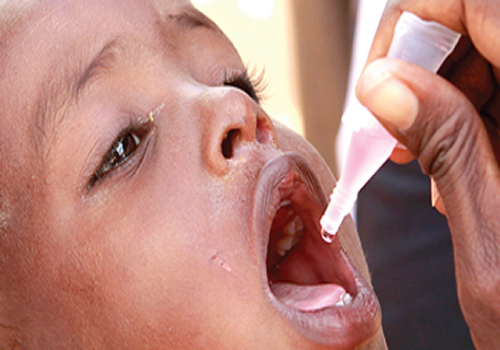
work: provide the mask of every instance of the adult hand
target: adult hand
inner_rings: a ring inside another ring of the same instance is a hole
[[[419,162],[424,172],[432,176],[440,193],[442,209],[446,213],[452,236],[454,250],[459,300],[477,349],[497,348],[500,335],[500,195],[500,139],[499,135],[500,115],[500,0],[389,0],[371,50],[366,68],[357,86],[358,98],[407,149]],[[392,39],[394,27],[403,11],[413,12],[423,19],[435,21],[463,34],[464,38],[441,71],[443,78],[416,66],[394,59],[384,59]],[[408,158],[406,152],[393,154],[394,159]]]

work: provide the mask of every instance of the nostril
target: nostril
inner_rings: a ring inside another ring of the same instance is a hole
[[[227,134],[223,140],[221,146],[222,153],[225,158],[229,159],[233,157],[234,147],[240,133],[240,130],[236,129],[231,129]]]

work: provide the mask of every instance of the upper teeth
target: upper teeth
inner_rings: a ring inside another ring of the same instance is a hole
[[[299,243],[301,235],[303,234],[304,225],[298,216],[297,216],[286,225],[282,230],[284,235],[276,244],[276,251],[280,256],[284,256],[293,247]]]

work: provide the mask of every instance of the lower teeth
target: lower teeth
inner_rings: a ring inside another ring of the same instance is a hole
[[[350,305],[353,299],[351,295],[349,293],[345,293],[336,304],[335,306],[343,306]]]

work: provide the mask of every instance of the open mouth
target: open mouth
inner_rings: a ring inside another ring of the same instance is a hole
[[[351,348],[363,343],[373,337],[380,327],[380,309],[377,299],[372,290],[354,267],[345,253],[337,237],[330,246],[321,239],[319,220],[326,207],[326,200],[315,176],[305,161],[298,155],[289,153],[266,164],[260,174],[254,208],[255,229],[263,234],[262,249],[265,266],[266,289],[272,304],[277,308],[283,317],[305,337],[314,342],[341,348]]]

